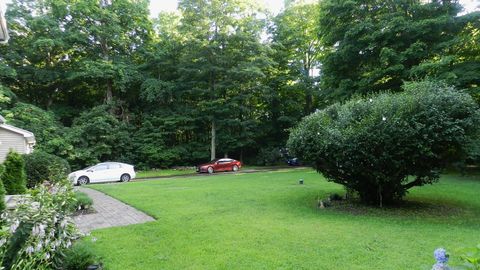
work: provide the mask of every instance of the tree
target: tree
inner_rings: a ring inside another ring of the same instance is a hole
[[[3,164],[5,168],[3,175],[1,176],[1,180],[5,187],[7,194],[21,194],[25,193],[26,189],[26,183],[25,164],[23,159],[21,155],[13,151],[10,151],[7,156]]]
[[[71,51],[72,46],[65,41],[67,33],[63,29],[65,19],[66,5],[64,0],[18,0],[11,3],[7,14],[11,36],[11,40],[2,53],[10,66],[15,71],[17,80],[11,83],[11,87],[15,89],[17,94],[44,108],[48,108],[53,104],[54,100],[62,97],[68,89],[68,85],[65,81],[70,62],[68,55]]]
[[[138,53],[149,43],[152,27],[149,19],[148,0],[118,0],[114,1],[104,0],[82,0],[69,5],[70,20],[66,23],[65,27],[76,46],[76,50],[73,55],[75,59],[73,71],[68,78],[76,82],[88,82],[92,86],[102,90],[98,95],[103,97],[107,103],[112,102],[115,95],[119,100],[142,81],[137,67],[142,60],[142,54]]]
[[[179,2],[179,8],[182,13],[181,26],[181,31],[187,37],[189,45],[181,64],[182,75],[180,81],[186,89],[190,89],[188,94],[196,104],[196,114],[201,116],[199,120],[210,128],[210,140],[211,159],[215,159],[217,143],[224,153],[240,150],[245,146],[254,144],[250,137],[257,126],[254,119],[257,93],[261,91],[263,87],[259,81],[265,76],[264,71],[271,63],[265,52],[269,49],[260,40],[264,24],[258,17],[261,11],[253,2],[245,0],[212,1],[198,0],[185,0]]]
[[[314,110],[314,91],[319,89],[316,85],[316,80],[320,67],[320,57],[322,52],[318,35],[319,3],[306,3],[303,1],[296,1],[289,4],[283,12],[276,16],[273,20],[273,25],[271,31],[272,35],[272,46],[276,51],[276,60],[287,73],[282,75],[289,81],[289,84],[296,88],[300,88],[304,93],[303,109],[305,116]]]
[[[66,135],[67,131],[63,125],[56,119],[56,115],[50,111],[46,111],[34,105],[20,102],[15,102],[9,110],[0,110],[0,112],[7,120],[11,124],[18,127],[26,129],[34,133],[37,141],[36,149],[60,156],[66,158],[72,155],[73,146],[66,140]]]
[[[460,19],[456,17],[461,7],[456,1],[395,1],[325,0],[320,4],[319,36],[325,49],[325,56],[322,61],[322,74],[321,87],[327,104],[346,99],[355,94],[362,94],[387,90],[400,91],[403,81],[413,79],[411,70],[425,61],[436,57],[443,49],[445,45],[455,37],[461,28],[458,23]]]
[[[288,142],[289,148],[305,161],[310,163],[329,180],[343,185],[347,188],[357,192],[364,203],[389,204],[401,199],[410,188],[438,181],[440,171],[447,165],[467,157],[468,147],[473,140],[478,140],[480,133],[480,111],[478,106],[468,94],[462,93],[452,87],[426,81],[415,83],[408,83],[404,86],[405,92],[396,94],[387,93],[349,101],[344,104],[337,103],[305,118],[292,132]]]
[[[456,21],[458,32],[452,39],[447,41],[443,44],[438,44],[442,49],[432,57],[411,70],[411,76],[421,78],[428,78],[445,81],[445,82],[455,86],[460,89],[466,89],[480,104],[480,78],[478,75],[480,72],[480,12],[474,12],[457,18]]]
[[[91,109],[90,111],[84,112],[74,120],[73,124],[66,135],[67,139],[74,147],[73,155],[68,157],[72,168],[80,168],[103,161],[111,160],[126,161],[130,150],[131,139],[129,135],[129,131],[125,124],[110,113],[111,109],[111,105],[101,105]]]

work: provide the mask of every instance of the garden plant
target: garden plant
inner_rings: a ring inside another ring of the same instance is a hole
[[[14,151],[10,151],[7,156],[3,164],[5,168],[3,174],[1,175],[1,179],[4,185],[7,194],[22,194],[26,192],[26,184],[25,163],[23,157],[18,153]]]
[[[379,205],[390,204],[402,199],[410,188],[436,182],[442,170],[449,164],[463,160],[468,156],[469,147],[479,137],[480,113],[478,106],[470,96],[444,84],[427,81],[407,83],[404,87],[405,91],[401,93],[385,93],[351,100],[343,104],[339,103],[306,117],[291,133],[288,143],[290,150],[321,173],[330,181],[341,184],[350,190],[357,192],[362,202]]]

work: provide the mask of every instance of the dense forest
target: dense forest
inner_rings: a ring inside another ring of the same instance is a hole
[[[387,91],[401,91],[404,81],[425,80],[442,81],[470,94],[480,102],[480,11],[459,15],[463,8],[455,0],[400,0],[396,1],[360,0],[285,1],[285,9],[274,16],[253,0],[180,0],[177,13],[161,13],[156,19],[149,18],[149,0],[13,0],[6,13],[11,39],[7,45],[0,45],[0,113],[9,123],[33,131],[37,139],[36,149],[66,159],[74,169],[100,161],[112,160],[129,162],[140,168],[159,168],[193,164],[217,157],[229,156],[251,164],[269,164],[278,161],[280,148],[284,147],[291,128],[305,116],[332,103],[345,101],[354,96]]]

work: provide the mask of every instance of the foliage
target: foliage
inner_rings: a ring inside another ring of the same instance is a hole
[[[93,204],[93,200],[85,193],[76,191],[74,194],[75,198],[75,201],[71,206],[72,211],[81,210],[85,210],[90,209]]]
[[[264,165],[269,166],[273,165],[284,164],[285,162],[285,158],[281,155],[279,147],[262,147],[257,155],[256,160],[256,165]]]
[[[71,270],[86,269],[90,266],[98,262],[98,257],[93,249],[89,243],[85,241],[75,243],[72,247],[66,250],[59,266],[54,269],[62,270]]]
[[[84,112],[74,120],[73,124],[68,134],[68,141],[74,146],[74,155],[69,158],[73,168],[78,168],[97,163],[101,161],[112,160],[120,161],[124,160],[125,154],[129,151],[128,147],[131,139],[128,135],[126,125],[109,112],[111,105],[101,105],[91,109],[90,111]]]
[[[324,91],[324,103],[331,104],[337,101],[347,99],[355,94],[363,94],[388,90],[401,91],[402,81],[421,78],[425,75],[435,73],[435,69],[441,69],[439,76],[446,73],[453,73],[459,75],[449,81],[459,81],[462,87],[476,80],[465,79],[472,76],[471,71],[476,69],[462,70],[460,57],[449,64],[449,59],[438,56],[445,55],[445,51],[461,55],[466,41],[456,40],[466,23],[478,20],[473,16],[467,15],[456,17],[462,6],[456,1],[390,1],[374,0],[367,3],[359,0],[328,0],[321,3],[320,9],[319,32],[326,54],[322,62],[322,76],[321,86]],[[429,62],[437,62],[436,67],[424,65]],[[478,60],[473,60],[471,67],[478,66]],[[416,68],[424,64],[423,73]],[[460,64],[455,66],[454,61]],[[465,58],[465,63],[470,61]]]
[[[478,139],[480,112],[476,104],[469,95],[460,92],[449,86],[426,81],[405,84],[405,92],[397,94],[386,93],[361,99],[354,99],[344,104],[335,104],[323,110],[306,117],[292,132],[288,144],[290,149],[303,160],[312,163],[316,169],[330,180],[358,192],[362,201],[366,203],[375,203],[380,205],[393,202],[402,198],[410,188],[438,181],[439,173],[448,163],[466,158],[467,148],[471,140]]]
[[[36,150],[40,150],[49,153],[54,153],[59,156],[66,157],[71,154],[72,147],[65,139],[65,129],[57,120],[55,116],[52,112],[46,111],[34,105],[20,102],[16,102],[9,110],[5,110],[1,112],[8,122],[8,124],[21,128],[23,128],[34,133],[36,140]]]
[[[276,15],[269,14],[257,0],[181,0],[176,13],[162,13],[156,18],[149,18],[148,0],[93,1],[41,0],[12,0],[6,14],[12,38],[8,44],[0,47],[0,112],[11,124],[34,132],[37,139],[37,149],[64,158],[76,169],[99,161],[118,160],[129,162],[143,168],[158,168],[202,163],[212,155],[227,156],[245,161],[263,159],[258,147],[284,146],[288,138],[288,132],[301,118],[318,109],[356,94],[386,90],[400,91],[402,80],[427,77],[445,81],[478,97],[478,32],[478,12],[457,16],[458,6],[456,1],[386,1],[328,0],[315,3],[303,0],[286,1],[284,10]],[[108,134],[101,126],[95,131],[84,116],[98,111],[98,106],[105,106],[100,124],[104,123],[117,134]],[[81,131],[87,125],[93,136]],[[477,162],[479,155],[472,155],[471,162]]]
[[[463,262],[462,268],[459,269],[472,270],[479,270],[480,268],[480,245],[479,243],[476,247],[464,250],[464,253],[460,256]]]
[[[25,167],[27,179],[27,187],[32,188],[44,181],[55,182],[53,183],[59,182],[67,178],[67,176],[70,172],[70,167],[67,161],[61,158],[51,154],[46,153],[40,150],[36,150],[32,153],[24,156],[25,163]]]
[[[274,58],[278,65],[279,73],[276,79],[282,81],[281,88],[285,88],[298,89],[303,99],[300,105],[304,105],[303,111],[306,115],[314,111],[317,102],[319,90],[317,84],[318,74],[316,74],[320,67],[320,59],[322,55],[322,51],[318,35],[319,3],[305,3],[305,1],[297,1],[297,3],[293,2],[287,5],[284,11],[275,17],[270,31],[272,34],[272,46],[275,51]]]
[[[49,268],[57,257],[61,255],[60,251],[71,246],[72,242],[79,236],[75,227],[68,216],[70,213],[68,207],[74,200],[73,192],[70,183],[66,182],[62,182],[51,185],[41,185],[30,192],[29,196],[24,197],[14,210],[2,214],[6,221],[6,226],[2,227],[0,241],[2,244],[0,247],[0,265],[8,269],[45,269]]]
[[[5,187],[7,194],[20,194],[25,193],[26,189],[26,183],[25,164],[24,160],[22,156],[16,152],[10,151],[7,156],[3,164],[5,168],[3,175],[1,176],[1,180]]]
[[[4,86],[0,84],[0,111],[10,108],[16,101],[16,96],[11,90]]]
[[[2,175],[4,171],[4,166],[0,164],[0,215],[2,214],[6,207],[5,202],[5,197],[6,191],[2,180]],[[0,226],[1,226],[3,222],[3,218],[0,218]]]
[[[133,141],[133,146],[137,160],[139,161],[137,164],[138,168],[162,168],[169,167],[173,165],[178,165],[187,154],[187,152],[178,147],[167,147],[165,141],[166,133],[158,130],[158,126],[156,127],[147,119],[142,123],[142,127],[136,131]]]
[[[458,34],[443,44],[440,44],[443,50],[436,54],[433,58],[423,62],[419,66],[412,69],[412,76],[419,77],[429,77],[444,81],[461,89],[466,89],[476,101],[480,103],[480,79],[477,75],[480,70],[480,12],[475,12],[461,17],[457,19],[459,26]]]

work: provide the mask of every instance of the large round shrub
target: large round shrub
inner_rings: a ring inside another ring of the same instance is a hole
[[[410,188],[432,183],[438,180],[440,171],[451,162],[460,160],[464,158],[472,141],[478,139],[480,120],[478,106],[470,96],[445,85],[432,82],[406,83],[403,93],[385,93],[367,98],[355,99],[343,104],[336,104],[306,117],[290,134],[288,146],[297,156],[310,163],[329,180],[343,185],[349,189],[357,191],[362,201],[368,203],[384,204],[400,200]]]
[[[42,151],[35,151],[31,154],[24,156],[25,163],[25,167],[27,178],[27,187],[32,188],[41,183],[47,180],[51,182],[58,182],[62,180],[66,179],[70,171],[70,167],[67,161],[61,158],[51,154],[46,153]]]

